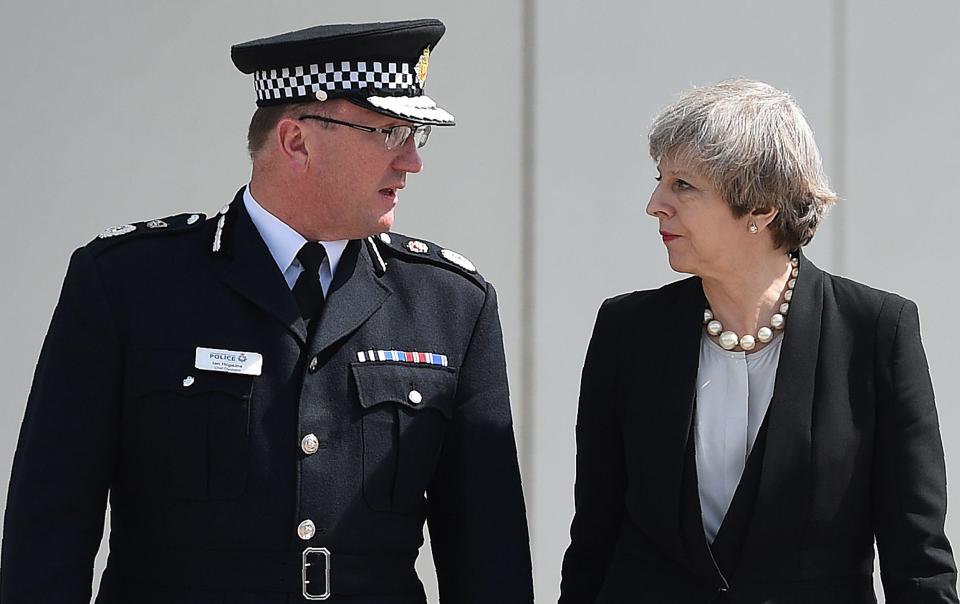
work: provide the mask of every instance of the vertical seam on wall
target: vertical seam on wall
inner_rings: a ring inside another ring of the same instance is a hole
[[[535,413],[533,409],[534,381],[534,342],[536,254],[534,191],[535,175],[534,171],[535,159],[534,139],[535,131],[535,0],[524,0],[522,7],[522,53],[521,88],[522,94],[521,123],[521,194],[520,281],[521,303],[520,319],[521,339],[521,374],[522,378],[520,395],[521,431],[519,435],[520,463],[525,475],[530,478],[533,474],[534,426]],[[525,491],[527,510],[533,509],[530,481]],[[528,514],[529,532],[533,533],[534,518]]]
[[[840,195],[846,195],[847,189],[846,159],[847,111],[847,0],[833,0],[833,80],[832,84],[833,100],[832,122],[833,132],[833,156],[831,170],[834,190]],[[836,273],[843,274],[846,268],[846,248],[843,235],[846,230],[846,219],[847,211],[845,199],[841,199],[833,209],[831,219],[834,223],[834,235],[832,243],[833,266]]]

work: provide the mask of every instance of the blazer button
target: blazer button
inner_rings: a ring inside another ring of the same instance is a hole
[[[422,401],[422,396],[420,392],[416,390],[411,390],[408,395],[408,401],[414,405],[419,405]]]
[[[303,437],[301,444],[301,449],[305,454],[310,455],[316,453],[319,447],[319,442],[316,436],[312,432]]]
[[[315,535],[316,529],[314,522],[308,519],[300,523],[297,530],[298,535],[301,539],[305,541],[311,539]]]
[[[310,372],[310,373],[314,373],[317,371],[318,365],[318,361],[316,357],[314,357],[310,360],[308,368]]]

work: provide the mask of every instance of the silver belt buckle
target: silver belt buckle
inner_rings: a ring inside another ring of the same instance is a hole
[[[306,600],[315,601],[321,601],[326,600],[331,597],[330,578],[330,565],[331,554],[329,550],[325,548],[317,548],[307,547],[302,554],[302,594]],[[308,586],[310,582],[307,577],[307,569],[314,565],[309,560],[311,555],[322,555],[324,559],[324,565],[325,569],[324,573],[325,587],[324,593],[318,595],[310,593]]]

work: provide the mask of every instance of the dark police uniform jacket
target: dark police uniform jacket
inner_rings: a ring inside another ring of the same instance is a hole
[[[956,566],[944,529],[946,497],[944,460],[932,387],[921,342],[915,303],[824,272],[802,257],[782,343],[773,398],[730,507],[712,545],[706,542],[699,503],[692,428],[705,296],[699,278],[690,278],[653,291],[637,292],[610,299],[601,308],[584,365],[577,430],[576,513],[564,562],[560,604],[710,604],[874,604],[872,573],[876,537],[886,601],[890,604],[956,603]]]
[[[495,292],[479,275],[444,259],[432,243],[423,254],[409,250],[402,235],[349,242],[339,265],[318,324],[308,332],[286,282],[245,210],[239,193],[217,231],[218,218],[206,221],[184,215],[138,226],[133,233],[97,240],[74,252],[37,368],[15,457],[5,517],[2,560],[3,604],[90,602],[93,559],[99,544],[108,492],[110,505],[110,552],[97,603],[270,603],[306,601],[302,591],[316,597],[332,591],[331,603],[422,603],[425,595],[413,568],[427,519],[443,603],[532,602],[531,565]],[[262,354],[262,374],[246,375],[196,369],[197,347]],[[432,353],[412,361],[381,360],[378,350]],[[301,448],[301,438],[313,433],[319,445],[311,455]],[[316,531],[306,540],[297,528],[309,519]]]

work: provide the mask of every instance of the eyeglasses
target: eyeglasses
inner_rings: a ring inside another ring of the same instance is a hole
[[[371,133],[380,133],[385,134],[384,145],[387,150],[393,150],[402,146],[412,136],[417,148],[422,148],[428,140],[431,130],[431,125],[399,125],[388,128],[379,128],[352,123],[316,115],[303,115],[297,119],[302,120],[313,120],[340,125]]]

